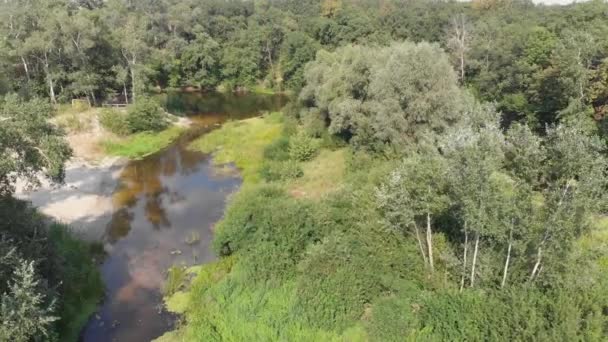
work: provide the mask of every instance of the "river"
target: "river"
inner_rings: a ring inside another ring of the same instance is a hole
[[[168,111],[175,114],[188,116],[193,122],[192,127],[167,149],[141,160],[129,162],[121,171],[117,186],[112,195],[113,212],[104,232],[102,239],[107,255],[100,269],[106,288],[106,295],[96,314],[92,316],[81,335],[81,341],[88,342],[126,341],[148,341],[161,335],[173,327],[176,318],[164,311],[162,303],[162,289],[167,269],[173,265],[189,265],[212,261],[215,257],[210,248],[214,224],[220,219],[225,208],[227,196],[238,188],[241,182],[238,172],[233,166],[218,167],[213,165],[210,155],[188,150],[187,146],[194,139],[217,127],[226,120],[247,118],[258,115],[264,111],[278,110],[286,103],[285,96],[182,93],[163,94],[163,101]]]

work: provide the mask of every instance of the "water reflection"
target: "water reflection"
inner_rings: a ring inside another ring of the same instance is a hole
[[[225,120],[257,115],[262,111],[279,109],[285,98],[264,96],[258,98],[192,94],[172,94],[164,100],[175,106],[179,105],[182,113],[207,113],[191,117],[196,124],[168,149],[139,161],[130,162],[122,172],[119,184],[113,195],[114,214],[106,229],[104,241],[108,256],[101,268],[102,276],[106,285],[106,300],[84,330],[81,339],[85,341],[149,341],[171,328],[175,318],[162,311],[161,290],[167,269],[172,265],[181,264],[187,265],[214,260],[214,256],[210,249],[212,226],[222,216],[227,195],[235,190],[241,183],[237,170],[230,166],[217,167],[212,165],[208,155],[188,150],[187,146],[191,140],[216,127]],[[197,242],[187,241],[194,234],[201,237]]]

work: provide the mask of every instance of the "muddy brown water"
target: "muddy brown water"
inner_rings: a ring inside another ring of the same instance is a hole
[[[187,148],[191,141],[217,127],[227,120],[253,117],[265,111],[279,110],[288,100],[285,96],[181,93],[164,94],[162,99],[169,112],[190,116],[195,124],[168,148],[142,160],[130,162],[123,170],[113,197],[114,212],[105,232],[103,241],[107,256],[101,266],[101,273],[106,289],[105,299],[83,330],[80,340],[86,342],[126,341],[130,342],[149,341],[174,328],[176,318],[162,308],[162,291],[167,269],[173,265],[191,265],[212,261],[215,257],[210,247],[213,225],[221,218],[225,208],[227,196],[238,188],[241,182],[237,169],[230,165],[221,167],[214,166],[210,155],[192,151]]]

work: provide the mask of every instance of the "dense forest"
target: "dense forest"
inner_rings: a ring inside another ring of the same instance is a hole
[[[458,81],[481,100],[494,102],[507,119],[523,121],[541,129],[545,124],[580,116],[601,121],[606,110],[608,68],[606,35],[608,31],[605,2],[595,1],[569,6],[536,6],[526,1],[499,1],[483,0],[466,3],[435,1],[362,0],[284,1],[274,0],[246,1],[98,1],[94,0],[62,1],[3,1],[0,5],[0,71],[0,93],[16,92],[24,96],[42,96],[50,98],[53,103],[84,97],[94,104],[120,94],[129,99],[154,88],[180,87],[215,88],[220,85],[232,90],[261,87],[278,91],[299,89],[303,84],[304,67],[320,49],[331,51],[340,46],[351,44],[386,46],[392,41],[434,42],[449,53],[450,61],[457,71]]]
[[[91,310],[78,308],[99,297],[100,286],[89,257],[96,249],[71,237],[64,226],[49,224],[34,209],[12,197],[17,177],[36,185],[40,174],[61,182],[70,151],[61,130],[48,122],[58,105],[78,98],[94,106],[117,101],[148,107],[148,96],[168,89],[238,92],[286,92],[293,99],[283,111],[240,124],[229,124],[193,143],[192,148],[217,153],[220,161],[237,163],[245,181],[216,228],[213,245],[219,260],[194,271],[175,268],[169,272],[168,306],[184,315],[176,330],[160,338],[165,341],[320,340],[353,341],[603,341],[608,338],[607,138],[608,120],[608,3],[599,0],[564,6],[546,6],[518,0],[477,0],[470,2],[410,0],[106,0],[4,0],[0,6],[0,340],[70,340]]]

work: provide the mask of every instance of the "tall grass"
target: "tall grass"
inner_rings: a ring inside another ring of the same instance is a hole
[[[235,121],[224,124],[221,128],[203,136],[192,143],[190,148],[207,153],[214,152],[214,162],[217,164],[223,164],[233,162],[241,171],[245,183],[255,183],[259,182],[261,178],[259,173],[264,161],[264,148],[280,136],[282,129],[282,122],[280,114],[276,113],[272,113],[262,117],[258,117],[240,121]]]

